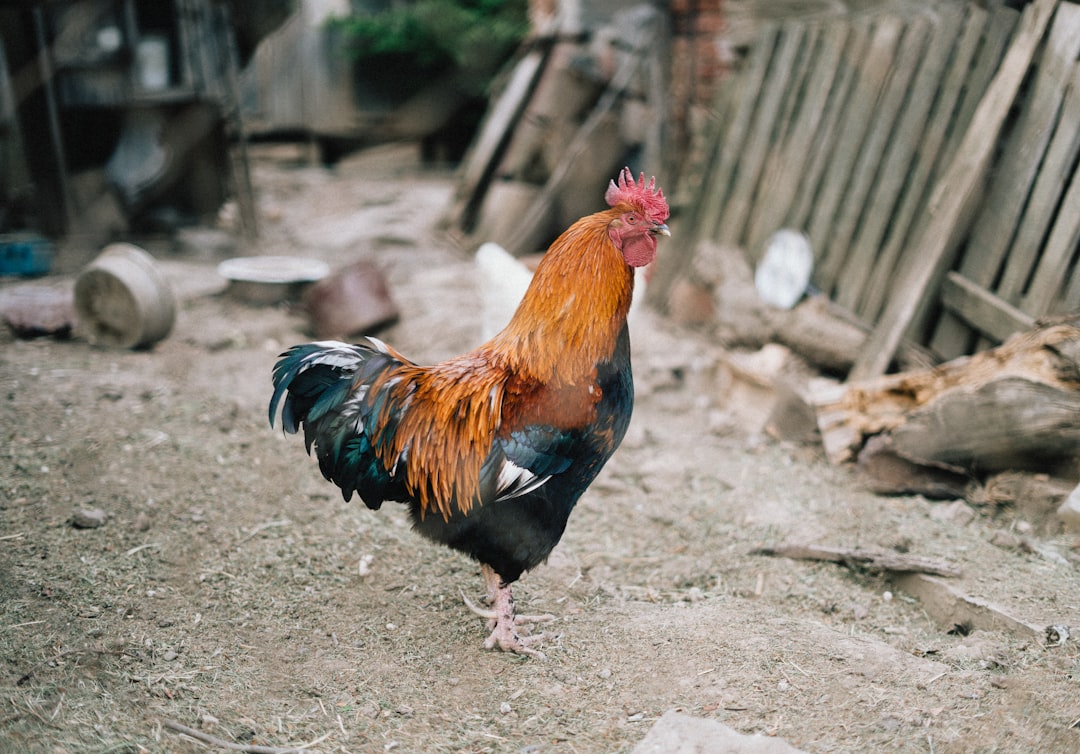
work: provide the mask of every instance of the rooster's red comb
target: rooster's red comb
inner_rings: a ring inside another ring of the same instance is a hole
[[[609,206],[615,206],[620,203],[626,203],[636,207],[653,221],[662,222],[669,217],[669,209],[662,191],[656,187],[656,180],[653,176],[647,184],[643,172],[636,183],[629,168],[624,168],[620,174],[618,184],[614,180],[610,181],[609,186],[605,194],[605,199]]]

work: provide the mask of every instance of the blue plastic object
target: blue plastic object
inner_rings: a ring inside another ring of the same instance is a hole
[[[0,234],[0,275],[11,275],[27,277],[45,275],[50,271],[53,257],[53,243],[47,239],[31,233],[17,233],[15,234]]]

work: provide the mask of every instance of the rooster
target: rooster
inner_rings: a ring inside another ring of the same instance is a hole
[[[467,354],[430,366],[417,365],[375,337],[353,345],[331,340],[295,346],[282,354],[273,371],[274,391],[268,408],[272,427],[281,404],[282,427],[290,434],[302,427],[308,453],[314,447],[322,474],[340,488],[347,502],[355,491],[369,508],[378,509],[387,500],[406,503],[415,530],[478,561],[492,609],[485,612],[491,632],[483,646],[538,657],[533,646],[547,634],[524,635],[519,626],[553,617],[516,615],[510,584],[546,559],[561,537],[573,507],[620,444],[629,423],[634,398],[627,317],[634,287],[634,269],[654,261],[658,235],[669,236],[667,203],[654,178],[647,183],[626,169],[607,188],[605,199],[610,208],[580,219],[553,242],[541,261],[511,321],[495,336]]]

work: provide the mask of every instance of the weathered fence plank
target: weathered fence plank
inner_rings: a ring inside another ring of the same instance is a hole
[[[895,16],[884,16],[876,20],[869,46],[861,64],[856,83],[842,122],[837,143],[843,147],[833,151],[823,183],[823,189],[818,195],[807,231],[812,246],[819,255],[814,278],[818,287],[830,293],[843,260],[841,249],[832,247],[837,215],[848,192],[866,136],[873,122],[879,96],[884,88],[893,64],[904,27],[904,20]]]
[[[976,285],[956,272],[949,272],[943,284],[941,292],[942,303],[950,310],[980,332],[999,342],[1003,341],[1012,334],[1029,329],[1034,325],[1034,318],[1017,309],[983,288]]]
[[[1013,303],[1021,303],[1024,310],[1038,314],[1046,314],[1052,300],[1060,290],[1069,265],[1071,254],[1077,250],[1077,231],[1080,224],[1080,207],[1077,203],[1080,185],[1075,169],[1080,149],[1080,65],[1074,65],[1073,73],[1053,138],[1031,199],[1029,210],[1009,256],[1005,273],[997,289],[998,296]],[[1031,281],[1027,293],[1020,297],[1030,275]]]
[[[933,29],[928,18],[922,15],[909,23],[897,53],[897,59],[875,113],[875,119],[860,157],[848,196],[837,218],[830,244],[839,263],[833,300],[852,311],[856,311],[860,293],[875,263],[877,248],[858,244],[857,236],[865,227],[876,225],[883,229],[892,213],[894,201],[909,167],[916,137],[926,125],[925,117],[915,122],[907,118],[919,107],[912,99],[924,100],[927,110],[937,87],[938,76],[926,84],[929,91],[922,91],[913,85],[916,71],[926,58]],[[911,135],[905,149],[902,131],[905,127]]]
[[[870,39],[870,21],[864,18],[853,21],[845,40],[818,132],[814,134],[806,170],[799,178],[797,195],[786,225],[804,230],[808,225],[818,194],[840,138],[841,127],[861,63]]]
[[[731,194],[724,208],[717,234],[720,239],[741,242],[743,230],[751,208],[753,199],[784,104],[791,91],[791,81],[796,75],[795,69],[806,28],[801,25],[791,25],[781,28],[775,55],[764,87],[759,93],[759,99],[751,128],[740,156]]]
[[[1064,313],[1080,309],[1080,259],[1080,169],[1073,174],[1038,266],[1028,291],[1022,302],[1022,308],[1037,315],[1052,313]],[[1071,289],[1067,287],[1069,270],[1073,272]],[[1073,122],[1080,122],[1080,118]]]
[[[939,171],[939,165],[948,155],[945,144],[950,132],[962,132],[968,123],[961,120],[961,102],[965,96],[978,101],[984,90],[972,90],[989,82],[973,64],[983,39],[993,34],[988,24],[992,23],[986,11],[974,5],[967,5],[967,14],[950,62],[927,120],[927,126],[920,139],[902,199],[893,216],[875,267],[863,293],[860,309],[863,318],[871,323],[876,321],[894,284],[899,261],[902,257],[905,265],[911,263],[905,256],[912,247],[911,240],[918,235],[917,219],[924,210],[933,178]],[[981,61],[992,70],[996,70],[999,60]],[[946,18],[941,31],[942,39],[951,25]]]
[[[1080,132],[1075,128],[1080,110],[1075,108],[1073,113],[1065,113],[1063,108],[1063,117],[1058,119],[1042,165],[1035,182],[1014,241],[1006,259],[1001,279],[994,292],[1003,299],[1014,302],[1018,299],[1039,257],[1043,240],[1052,224],[1065,189],[1080,145]],[[1067,96],[1066,105],[1075,104],[1076,97]],[[1080,84],[1080,75],[1073,75],[1073,84]]]
[[[775,27],[764,33],[763,38],[755,45],[741,78],[741,87],[730,125],[724,130],[718,162],[704,182],[706,189],[699,200],[705,202],[701,224],[704,237],[716,238],[739,159],[750,134],[754,115],[753,98],[763,87],[779,33]]]
[[[940,278],[950,268],[960,227],[972,208],[972,202],[997,144],[999,133],[1058,4],[1058,0],[1036,0],[1024,10],[1020,28],[990,86],[978,107],[956,154],[935,189],[930,207],[930,217],[919,242],[921,254],[918,263],[907,268],[872,335],[862,356],[853,368],[849,378],[855,380],[876,377],[886,372],[898,345],[935,278]]]
[[[992,287],[1012,246],[1022,215],[1050,141],[1053,128],[1072,71],[1072,63],[1080,52],[1080,6],[1062,3],[1058,8],[1041,55],[1036,77],[1017,124],[1010,134],[1000,162],[995,169],[995,178],[974,223],[959,270],[963,276],[980,286]],[[932,348],[947,359],[965,353],[972,341],[970,333],[962,321],[945,312],[938,324],[931,342]]]
[[[911,218],[900,216],[906,187],[916,183],[936,158],[941,136],[935,140],[933,131],[937,123],[931,113],[935,104],[948,99],[948,92],[944,91],[949,61],[958,42],[964,41],[960,35],[962,10],[959,6],[944,9],[932,31],[932,35],[911,90],[911,94],[898,121],[894,140],[883,162],[879,178],[869,198],[864,218],[852,243],[849,255],[853,262],[843,273],[838,288],[848,307],[866,320],[866,295],[874,272],[880,268],[892,269],[896,258],[885,256],[884,240],[888,228],[895,227],[897,235],[906,235]]]
[[[753,211],[745,238],[745,246],[751,258],[756,258],[767,236],[784,224],[799,187],[799,178],[804,174],[814,140],[820,137],[819,131],[848,30],[847,24],[833,24],[822,28],[812,27],[807,36],[805,76],[799,92],[792,99],[795,105],[789,119],[790,127],[771,155],[759,186]]]

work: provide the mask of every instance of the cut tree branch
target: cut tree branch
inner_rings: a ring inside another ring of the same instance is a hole
[[[962,573],[949,562],[930,558],[909,555],[892,550],[878,550],[836,547],[812,544],[788,543],[769,547],[757,548],[752,554],[832,562],[840,563],[850,568],[875,572],[884,571],[898,573],[924,573],[949,577],[958,577]]]
[[[206,744],[233,751],[244,752],[248,754],[302,754],[313,746],[328,738],[330,734],[325,735],[309,743],[296,747],[277,747],[243,744],[227,741],[211,734],[195,729],[170,719],[162,719],[163,726]]]

